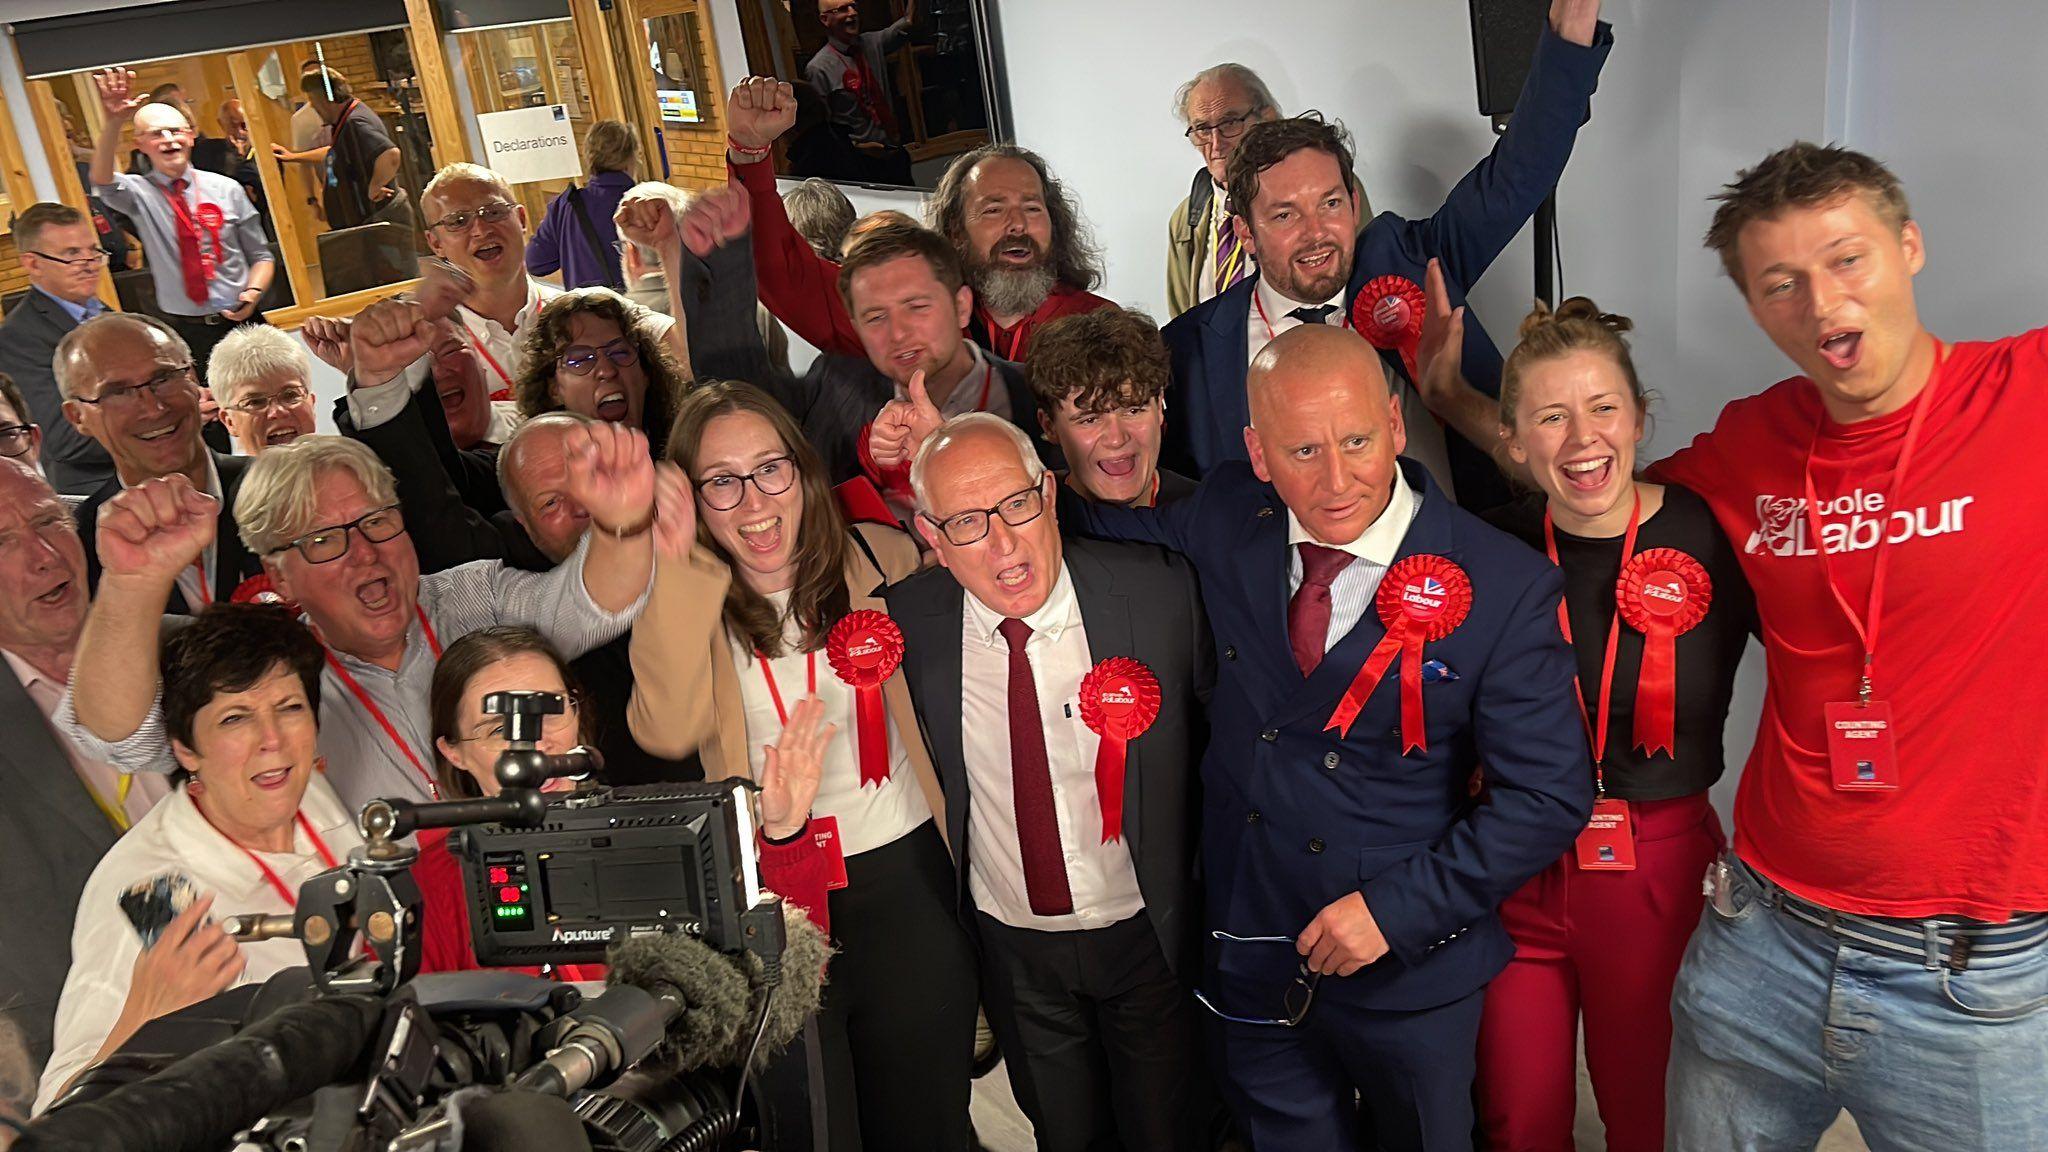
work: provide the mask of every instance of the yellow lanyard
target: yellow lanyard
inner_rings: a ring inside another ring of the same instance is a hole
[[[89,784],[85,785],[96,805],[117,830],[124,833],[130,829],[131,823],[125,811],[125,805],[133,784],[133,776],[122,772],[117,789],[116,801],[111,804]]]

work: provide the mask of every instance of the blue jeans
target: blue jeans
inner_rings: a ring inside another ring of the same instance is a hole
[[[1709,903],[1687,952],[1673,996],[1674,1041],[1667,1077],[1667,1148],[1676,1152],[1769,1152],[1812,1149],[1843,1108],[1854,1117],[1873,1152],[1994,1152],[2048,1148],[2048,946],[1970,964],[1961,974],[1845,945],[1761,902],[1754,872],[1730,856],[1735,875],[1731,913],[1720,913]]]

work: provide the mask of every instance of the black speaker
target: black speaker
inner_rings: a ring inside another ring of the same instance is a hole
[[[1479,111],[1488,117],[1504,117],[1512,113],[1531,66],[1533,55],[1548,14],[1549,0],[1469,0]]]

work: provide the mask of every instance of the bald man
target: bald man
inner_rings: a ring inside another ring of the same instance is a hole
[[[1272,340],[1251,363],[1247,461],[1219,464],[1190,498],[1149,510],[1065,500],[1060,511],[1076,531],[1163,544],[1193,561],[1220,657],[1203,778],[1209,962],[1201,982],[1205,1006],[1221,1020],[1224,1081],[1256,1148],[1469,1150],[1474,1053],[1483,990],[1514,950],[1494,912],[1500,901],[1567,849],[1585,823],[1593,797],[1591,764],[1572,692],[1573,661],[1556,623],[1562,578],[1541,556],[1458,508],[1419,465],[1405,459],[1402,411],[1370,346],[1345,330],[1305,325]],[[1469,785],[1484,762],[1484,801]]]

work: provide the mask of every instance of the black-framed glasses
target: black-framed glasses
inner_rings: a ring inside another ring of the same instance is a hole
[[[991,517],[999,517],[1010,527],[1020,527],[1038,518],[1046,510],[1042,479],[1038,484],[1011,494],[991,508],[961,511],[942,520],[921,512],[927,521],[932,523],[953,546],[967,546],[978,542],[987,536],[991,528]]]
[[[0,456],[12,458],[24,455],[32,444],[37,425],[29,423],[0,427]]]
[[[89,254],[70,258],[58,256],[37,250],[28,250],[28,254],[33,256],[69,267],[76,266],[97,267],[106,264],[109,258],[104,250],[94,249]]]
[[[1213,123],[1191,123],[1183,134],[1190,140],[1199,144],[1214,138],[1230,141],[1241,137],[1257,113],[1257,109],[1225,117]]]
[[[350,545],[349,536],[351,532],[359,533],[370,544],[386,542],[405,532],[405,524],[398,505],[394,504],[374,510],[348,523],[319,528],[287,542],[284,546],[271,550],[272,556],[295,548],[309,564],[323,564],[338,560],[348,552]]]
[[[697,489],[706,506],[717,511],[730,511],[743,503],[746,484],[752,483],[763,496],[775,496],[787,492],[798,478],[798,467],[792,457],[785,455],[770,458],[744,474],[718,473],[697,482]]]
[[[571,346],[556,359],[561,370],[575,376],[586,376],[594,371],[601,356],[620,368],[630,367],[640,360],[638,346],[622,336],[597,349],[584,345]]]
[[[429,224],[430,228],[438,229],[449,234],[459,234],[468,230],[472,223],[479,220],[487,224],[497,224],[511,216],[518,205],[500,200],[490,202],[475,209],[455,212]]]
[[[194,365],[188,364],[164,367],[140,384],[112,384],[101,386],[97,398],[73,397],[79,402],[114,411],[132,410],[140,401],[140,395],[146,391],[161,403],[167,389],[176,394],[196,385]]]
[[[1292,1028],[1300,1026],[1312,1006],[1321,974],[1312,970],[1305,959],[1300,962],[1297,974],[1282,994],[1282,1005],[1287,1015],[1279,1017],[1254,1017],[1237,1015],[1221,1010],[1199,987],[1194,993],[1196,1000],[1208,1011],[1222,1020],[1238,1024]],[[1286,936],[1238,936],[1219,930],[1213,930],[1210,934],[1213,939],[1225,944],[1285,945],[1291,949],[1297,946],[1296,938]]]
[[[282,411],[294,408],[308,401],[311,397],[311,392],[301,387],[291,386],[267,396],[250,396],[227,406],[231,410],[250,416],[260,415],[274,408]]]

